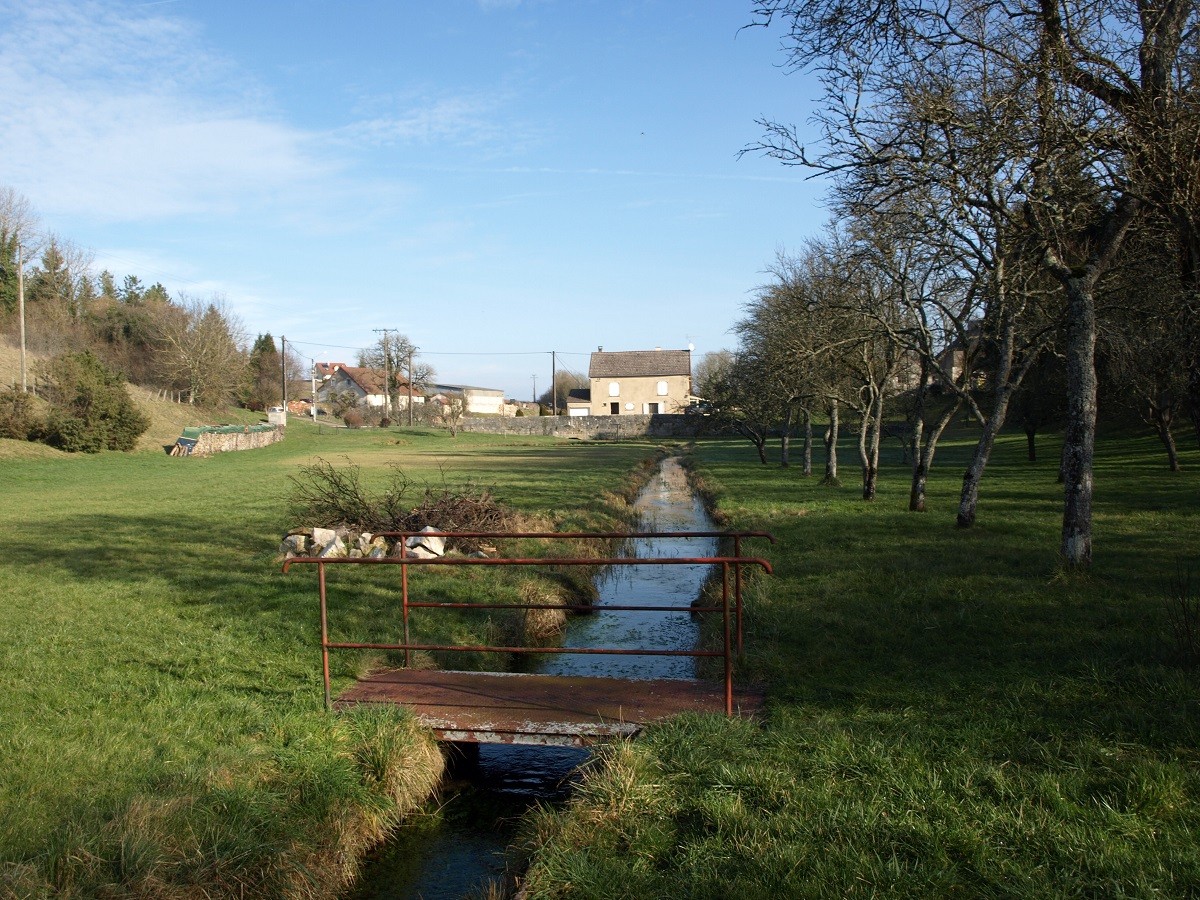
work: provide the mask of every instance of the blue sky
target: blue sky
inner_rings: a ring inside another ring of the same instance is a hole
[[[0,179],[28,197],[49,229],[95,252],[96,266],[203,299],[220,293],[251,334],[285,335],[306,358],[353,362],[354,349],[376,340],[375,328],[396,328],[413,339],[442,381],[497,387],[523,399],[548,387],[552,349],[564,367],[585,373],[589,351],[696,347],[697,355],[734,345],[729,329],[778,250],[796,249],[825,222],[820,182],[770,160],[737,153],[760,136],[759,116],[805,124],[817,89],[809,78],[782,70],[777,33],[749,28],[749,0],[444,0],[440,2],[231,2],[192,0],[138,3],[0,2]]]

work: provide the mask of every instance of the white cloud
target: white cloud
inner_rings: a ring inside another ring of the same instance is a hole
[[[0,152],[8,177],[46,213],[67,213],[99,219],[128,219],[233,210],[276,194],[283,188],[327,175],[336,168],[318,154],[319,137],[261,115],[253,88],[241,88],[234,65],[199,49],[198,37],[186,22],[121,6],[54,4],[31,7],[3,4],[0,15],[13,24],[0,39],[0,136]]]

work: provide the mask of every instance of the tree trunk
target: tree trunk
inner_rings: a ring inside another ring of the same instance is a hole
[[[1003,423],[1007,405],[1007,395],[997,401],[997,407],[988,417],[971,462],[964,475],[956,524],[958,528],[970,528],[975,524],[979,494],[979,487],[993,448],[996,437]]]
[[[873,390],[871,399],[864,413],[860,429],[859,448],[862,467],[862,496],[865,501],[874,501],[877,491],[879,457],[882,427],[883,403],[883,390]]]
[[[1092,277],[1073,275],[1063,280],[1067,295],[1066,362],[1067,388],[1067,417],[1063,457],[1064,499],[1061,542],[1061,555],[1066,565],[1076,568],[1089,567],[1092,555],[1092,522],[1093,466],[1097,401],[1097,380],[1095,364],[1096,323]]]
[[[1170,409],[1151,404],[1151,414],[1157,433],[1167,452],[1169,469],[1172,473],[1181,471],[1176,444],[1172,430],[1172,423],[1173,417]]]
[[[1015,323],[1009,318],[1005,324],[997,353],[999,358],[994,375],[995,381],[993,406],[983,425],[983,430],[970,465],[964,474],[956,523],[959,528],[972,528],[976,520],[980,484],[998,433],[1005,423],[1010,402],[1030,361],[1026,360],[1026,366],[1014,374]]]
[[[839,486],[837,449],[839,426],[839,402],[835,400],[830,402],[829,409],[830,421],[825,433],[824,439],[825,453],[826,458],[825,473],[822,483],[828,485]]]
[[[802,410],[803,422],[803,466],[802,475],[805,477],[811,477],[812,473],[812,455],[813,443],[812,420],[811,412],[807,409]]]
[[[1194,429],[1198,445],[1200,445],[1200,234],[1191,215],[1178,216],[1180,271],[1182,288],[1185,300],[1183,332],[1191,349],[1186,358],[1187,374],[1185,405]]]
[[[792,428],[795,412],[793,408],[789,405],[782,423],[780,435],[781,467],[786,468],[790,467],[790,443]]]
[[[938,419],[927,439],[924,436],[924,424],[919,415],[915,418],[914,429],[913,477],[910,492],[909,510],[915,512],[926,512],[926,490],[928,473],[931,468],[939,439],[961,407],[963,401],[959,397],[955,403],[947,407]]]
[[[1027,425],[1024,430],[1026,435],[1027,443],[1027,460],[1032,463],[1036,462],[1036,429]]]

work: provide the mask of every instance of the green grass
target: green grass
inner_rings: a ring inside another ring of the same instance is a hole
[[[1039,464],[1025,462],[1023,436],[1004,436],[982,485],[978,528],[965,532],[953,528],[960,477],[972,445],[969,432],[946,441],[930,481],[928,514],[907,513],[907,472],[890,459],[874,504],[861,502],[847,453],[842,489],[827,488],[793,470],[760,466],[746,443],[713,440],[699,445],[697,465],[734,527],[772,529],[781,542],[769,551],[776,575],[754,580],[747,609],[747,652],[738,676],[768,687],[768,712],[761,725],[715,718],[686,718],[613,751],[565,813],[544,813],[530,828],[529,897],[748,897],[943,896],[1184,897],[1200,892],[1200,674],[1178,667],[1164,609],[1173,576],[1186,564],[1200,574],[1200,452],[1185,451],[1185,471],[1172,476],[1155,441],[1120,434],[1102,436],[1097,453],[1094,568],[1086,575],[1068,574],[1057,565],[1062,490],[1055,482],[1058,447],[1046,440]]]
[[[0,457],[4,551],[0,556],[0,673],[0,896],[8,891],[90,896],[113,884],[136,895],[181,896],[205,890],[300,894],[322,851],[353,849],[372,838],[350,835],[337,803],[375,812],[384,832],[405,805],[393,797],[395,779],[375,779],[353,728],[323,714],[314,572],[282,574],[275,554],[289,524],[290,477],[316,457],[362,467],[365,482],[382,481],[395,463],[417,483],[494,485],[499,501],[574,529],[600,513],[600,498],[654,450],[651,444],[591,445],[405,430],[353,432],[293,423],[284,442],[256,451],[180,459],[158,453]],[[391,761],[409,759],[427,775],[410,779],[408,803],[422,801],[441,766],[428,757],[427,742],[401,714],[390,721]],[[395,607],[384,587],[342,581],[340,628],[365,628],[371,612]],[[347,684],[363,660],[338,656],[335,690]],[[326,882],[312,875],[314,897],[344,874]],[[350,843],[329,845],[333,832]]]

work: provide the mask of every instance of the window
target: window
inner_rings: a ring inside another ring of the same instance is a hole
[[[618,382],[613,381],[609,383],[608,390],[608,395],[611,397],[616,397],[620,396],[619,386]]]
[[[619,402],[613,402],[609,404],[610,406],[610,414],[614,415],[618,415],[620,411],[620,406]]]
[[[657,396],[668,396],[668,381],[657,381]]]

